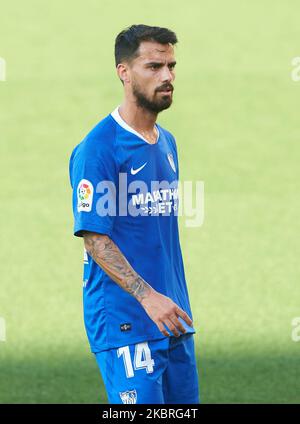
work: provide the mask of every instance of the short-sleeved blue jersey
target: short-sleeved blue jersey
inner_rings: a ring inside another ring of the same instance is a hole
[[[73,191],[74,234],[81,237],[84,230],[108,235],[114,241],[136,272],[157,291],[169,297],[192,318],[178,233],[178,161],[175,141],[173,136],[159,125],[155,125],[158,132],[157,143],[149,144],[140,134],[126,124],[119,114],[117,109],[100,121],[73,151],[70,160],[70,179]],[[92,352],[98,352],[108,349],[149,340],[165,338],[137,300],[114,282],[98,265],[89,254],[84,251],[83,302],[85,326]],[[188,332],[194,333],[196,331],[179,318]]]

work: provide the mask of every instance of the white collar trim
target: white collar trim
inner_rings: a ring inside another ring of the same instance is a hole
[[[157,144],[159,137],[160,134],[157,125],[155,125],[155,126],[157,130],[157,138],[155,143],[151,143],[147,140],[138,132],[128,125],[122,118],[119,113],[119,106],[117,106],[115,110],[111,113],[111,115],[118,124],[126,130],[134,134],[145,141],[147,143],[152,145],[153,144]]]

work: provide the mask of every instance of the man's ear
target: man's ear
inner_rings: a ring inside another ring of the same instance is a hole
[[[130,79],[128,69],[128,65],[123,63],[121,63],[117,65],[117,72],[119,77],[122,82],[123,80],[123,85],[126,82],[130,82]]]

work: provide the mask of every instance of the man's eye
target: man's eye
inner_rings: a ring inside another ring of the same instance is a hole
[[[159,65],[151,65],[151,69],[155,70],[159,68]]]

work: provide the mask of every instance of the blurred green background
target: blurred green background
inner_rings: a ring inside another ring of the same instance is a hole
[[[115,35],[133,22],[170,27],[177,33],[180,42],[176,48],[177,72],[173,106],[159,116],[159,122],[176,136],[179,151],[182,180],[203,180],[205,185],[205,218],[202,228],[186,228],[181,217],[181,240],[196,330],[196,344],[202,403],[300,403],[300,343],[293,342],[291,320],[300,315],[299,262],[300,241],[299,198],[299,107],[300,83],[291,80],[292,58],[300,55],[299,1],[256,0],[251,2],[204,0],[165,2],[153,0],[149,3],[99,0],[71,1],[12,0],[1,4],[0,23],[0,55],[7,61],[7,82],[0,82],[0,138],[2,196],[1,209],[1,260],[0,315],[6,319],[7,342],[0,342],[0,403],[91,403],[106,402],[106,396],[94,357],[90,352],[83,324],[81,296],[83,243],[72,236],[71,190],[68,177],[68,159],[73,148],[97,122],[114,109],[122,100],[122,86],[115,74],[113,52]]]

